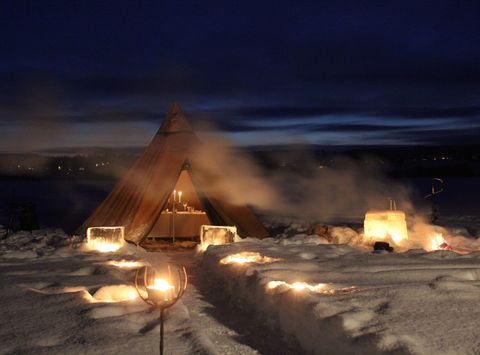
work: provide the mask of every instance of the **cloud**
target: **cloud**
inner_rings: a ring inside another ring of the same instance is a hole
[[[465,95],[465,86],[436,87],[415,84],[386,86],[373,86],[369,84],[338,83],[330,85],[324,83],[313,90],[309,85],[299,94],[295,94],[290,87],[278,87],[270,91],[263,91],[261,86],[252,91],[240,86],[223,91],[223,87],[212,85],[205,92],[201,90],[205,84],[184,85],[182,76],[175,85],[173,77],[162,80],[160,75],[146,78],[137,75],[113,77],[100,76],[77,78],[49,73],[38,73],[32,76],[26,74],[0,76],[0,99],[0,126],[4,131],[15,132],[21,130],[36,137],[49,136],[49,145],[57,143],[65,146],[63,135],[68,132],[67,146],[89,145],[82,132],[88,124],[98,124],[98,132],[105,132],[103,137],[98,133],[90,145],[104,144],[112,145],[112,139],[104,128],[108,124],[111,131],[122,131],[122,127],[136,127],[134,137],[118,144],[141,145],[149,139],[150,133],[141,138],[141,132],[146,132],[146,126],[154,134],[173,98],[179,100],[195,128],[204,129],[204,120],[239,139],[241,145],[286,142],[302,140],[317,144],[364,144],[368,140],[368,144],[443,144],[448,136],[451,143],[476,143],[472,134],[463,131],[475,132],[480,125],[480,86],[469,86],[469,95]],[[15,143],[14,135],[3,142],[0,149],[8,149],[9,142]],[[33,150],[39,139],[31,139],[28,148]]]

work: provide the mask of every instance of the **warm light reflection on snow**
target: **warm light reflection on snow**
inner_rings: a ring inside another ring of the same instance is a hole
[[[119,261],[114,260],[112,261],[107,262],[107,264],[120,268],[127,269],[133,269],[138,268],[144,265],[144,263],[139,261],[127,260],[117,260]]]
[[[84,293],[84,298],[91,303],[104,302],[108,303],[129,301],[134,300],[138,297],[135,287],[127,285],[110,285],[108,286],[104,286],[99,289],[92,295],[88,292]]]
[[[278,288],[283,287],[294,290],[296,292],[308,291],[316,293],[332,295],[338,293],[346,293],[351,292],[356,290],[356,287],[338,288],[332,287],[331,285],[322,283],[315,284],[311,284],[304,282],[299,282],[289,283],[282,281],[275,280],[273,281],[269,281],[266,285],[267,290],[273,290]]]
[[[321,283],[312,285],[305,282],[295,282],[291,284],[283,281],[271,281],[267,283],[267,288],[270,289],[274,289],[278,287],[283,286],[287,287],[296,291],[300,291],[307,290],[314,292],[323,292],[328,290],[329,289],[327,284],[325,284]]]
[[[220,264],[236,264],[257,263],[271,263],[277,261],[281,259],[264,256],[257,252],[243,252],[234,254],[227,256],[220,260]]]

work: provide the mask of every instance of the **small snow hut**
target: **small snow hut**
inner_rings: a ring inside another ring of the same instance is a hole
[[[220,176],[212,176],[210,171],[201,166],[205,163],[196,162],[192,152],[201,143],[191,128],[178,104],[174,102],[168,112],[160,128],[143,153],[107,197],[78,230],[83,235],[88,227],[121,226],[125,227],[125,240],[138,244],[146,238],[150,239],[167,238],[171,236],[173,225],[175,238],[193,238],[199,236],[200,226],[206,224],[232,226],[236,226],[239,235],[243,237],[249,236],[259,238],[268,237],[268,232],[256,217],[248,206],[233,204],[216,196],[208,196],[201,185],[223,178]],[[175,215],[171,217],[175,205]]]

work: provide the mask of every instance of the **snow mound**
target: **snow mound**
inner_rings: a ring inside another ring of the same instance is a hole
[[[27,231],[20,231],[7,235],[5,230],[0,228],[0,256],[6,258],[16,258],[20,259],[35,258],[39,256],[50,255],[54,254],[57,249],[71,245],[71,240],[67,234],[61,229],[49,229],[35,230],[31,232]]]
[[[427,252],[423,250],[414,250],[404,253],[384,253],[362,252],[349,245],[319,244],[309,243],[307,235],[298,235],[290,239],[292,243],[285,243],[283,239],[265,242],[247,242],[211,247],[204,253],[202,262],[216,278],[225,284],[222,288],[229,291],[233,297],[255,309],[264,319],[279,326],[287,336],[294,336],[306,351],[318,354],[337,353],[376,354],[390,352],[421,354],[462,354],[477,353],[480,346],[480,331],[476,323],[480,313],[478,306],[480,299],[480,275],[479,252],[463,255],[448,251]],[[240,254],[247,252],[270,257],[274,262],[224,265],[219,262],[231,254]],[[332,230],[334,236],[344,234],[350,240],[357,237],[356,231],[341,228]],[[462,326],[458,327],[460,318]]]

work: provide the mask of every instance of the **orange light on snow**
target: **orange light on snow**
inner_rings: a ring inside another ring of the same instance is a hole
[[[269,281],[266,285],[266,289],[272,291],[276,289],[281,287],[292,290],[295,292],[305,292],[307,291],[319,294],[326,295],[334,295],[340,293],[349,293],[354,292],[358,290],[356,286],[338,288],[333,286],[329,284],[321,283],[315,284],[311,284],[304,282],[296,282],[290,283],[283,281],[275,280],[273,281]]]
[[[126,269],[133,269],[138,268],[145,265],[144,264],[144,263],[139,261],[127,260],[121,260],[115,261],[117,260],[113,260],[106,263],[108,264],[119,268]]]
[[[101,302],[110,303],[130,301],[137,299],[138,294],[134,286],[127,285],[107,285],[109,286],[104,286],[97,290],[92,296],[89,292],[85,291],[84,298],[91,303],[96,303]]]
[[[235,254],[229,255],[220,260],[220,264],[226,265],[227,264],[237,264],[258,263],[262,264],[265,263],[271,263],[280,260],[280,259],[263,256],[257,252],[242,252]]]
[[[284,281],[269,281],[267,284],[267,288],[270,289],[274,289],[281,286],[284,286],[288,288],[292,289],[296,291],[301,291],[308,290],[312,292],[322,293],[328,290],[329,288],[327,284],[320,283],[318,284],[314,284],[314,285],[304,282],[295,282],[291,284]]]

